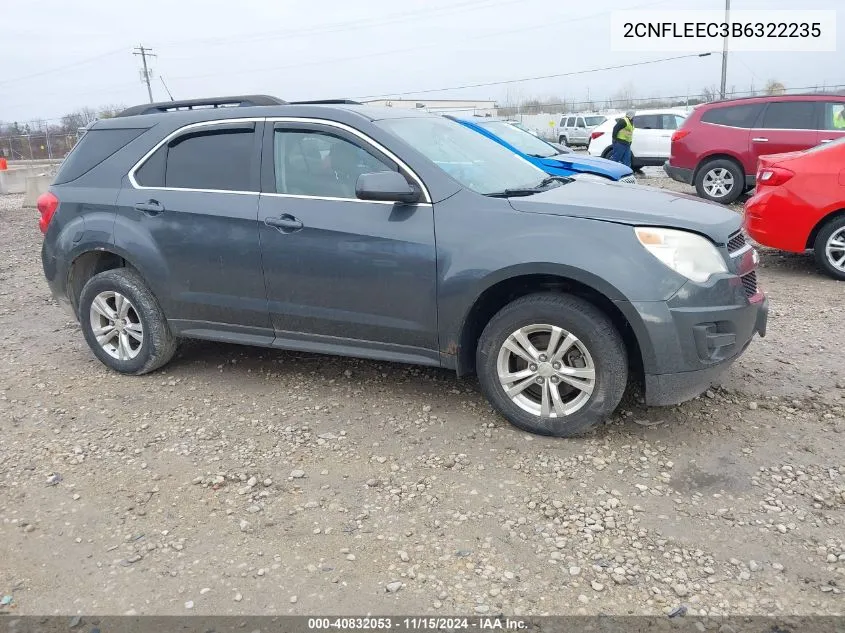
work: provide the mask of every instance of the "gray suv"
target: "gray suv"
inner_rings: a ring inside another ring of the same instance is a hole
[[[289,104],[271,97],[254,96],[137,106],[92,126],[63,164],[49,192],[40,197],[44,273],[55,297],[69,306],[95,356],[112,369],[125,374],[144,374],[171,360],[181,337],[376,359],[447,368],[462,376],[476,371],[483,393],[500,413],[519,428],[542,434],[568,436],[583,433],[609,417],[620,401],[630,376],[643,383],[647,404],[672,405],[700,394],[746,348],[755,332],[765,335],[767,303],[756,282],[757,254],[740,233],[740,216],[718,205],[643,187],[552,178],[500,145],[444,117],[337,101]]]

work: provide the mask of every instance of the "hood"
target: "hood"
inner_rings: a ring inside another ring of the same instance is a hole
[[[541,159],[540,162],[546,167],[569,169],[576,172],[595,173],[611,177],[616,180],[633,173],[631,168],[617,162],[587,154],[573,154],[563,154]]]
[[[691,196],[658,190],[643,186],[612,183],[601,183],[575,180],[533,196],[508,198],[512,207],[520,212],[556,215],[608,221],[635,226],[656,226],[693,231],[707,236],[717,243],[725,243],[730,235],[740,229],[741,217],[726,207]]]

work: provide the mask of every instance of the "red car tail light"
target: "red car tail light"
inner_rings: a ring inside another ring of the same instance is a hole
[[[40,214],[39,227],[42,233],[46,233],[49,224],[59,205],[59,200],[52,192],[45,192],[38,197],[36,204],[38,210]]]
[[[593,131],[591,134],[590,139],[593,140],[603,135],[605,133],[602,131]]]
[[[690,130],[684,129],[678,129],[672,134],[671,138],[671,142],[675,142],[684,138],[690,134]]]
[[[766,167],[759,170],[756,179],[756,185],[775,186],[780,185],[786,182],[794,176],[794,172],[784,168],[776,167]]]

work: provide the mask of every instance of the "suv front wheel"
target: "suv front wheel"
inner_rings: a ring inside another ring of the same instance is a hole
[[[745,190],[745,180],[743,172],[733,161],[725,159],[717,159],[708,162],[698,169],[694,182],[698,195],[704,199],[725,204],[729,204],[735,201]]]
[[[502,308],[486,326],[479,341],[476,362],[480,384],[485,396],[501,414],[517,427],[533,433],[563,437],[580,435],[594,428],[613,412],[621,399],[627,383],[627,361],[624,343],[610,320],[600,311],[586,301],[570,295],[534,294],[519,299]]]
[[[120,373],[139,375],[153,371],[170,361],[176,351],[177,343],[171,332],[164,314],[155,297],[138,274],[129,268],[117,268],[97,274],[86,283],[80,295],[79,308],[79,320],[84,336],[92,351],[103,364]]]

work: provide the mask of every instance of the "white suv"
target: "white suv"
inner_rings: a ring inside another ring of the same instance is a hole
[[[633,118],[634,132],[632,144],[632,167],[636,169],[646,166],[660,166],[669,158],[673,131],[680,127],[688,114],[686,110],[672,109],[638,110]],[[612,132],[618,118],[623,117],[624,112],[608,116],[607,120],[592,131],[588,146],[589,155],[610,158],[612,142]]]
[[[608,118],[604,115],[586,114],[569,114],[562,117],[559,124],[558,133],[558,142],[562,145],[572,146],[579,145],[587,146],[589,142],[591,133],[593,129],[605,122]]]

